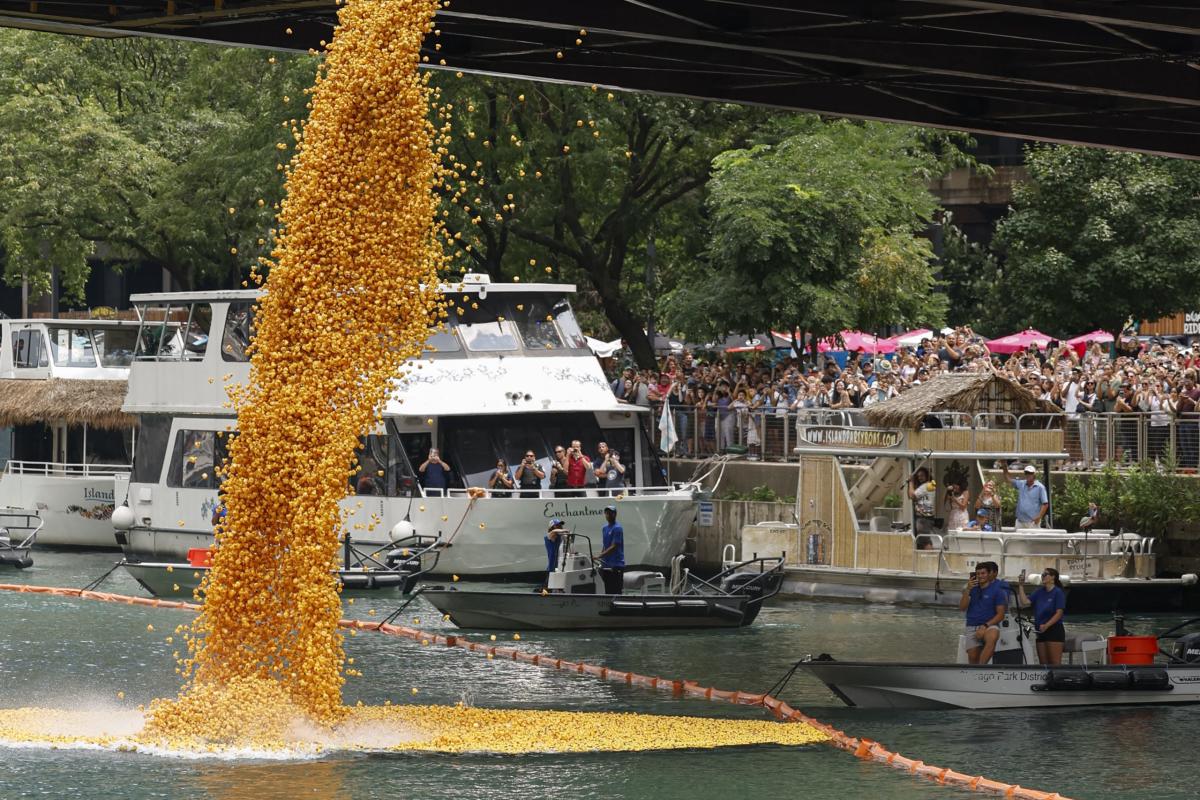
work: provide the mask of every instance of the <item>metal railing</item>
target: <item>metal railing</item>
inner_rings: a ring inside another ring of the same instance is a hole
[[[8,474],[38,475],[53,477],[92,477],[101,478],[130,475],[131,467],[125,465],[51,462],[16,460],[8,460],[4,467],[4,472]]]
[[[1028,440],[1032,449],[1043,449],[1032,444],[1031,435],[1049,430],[1062,430],[1066,467],[1073,469],[1098,469],[1110,463],[1121,469],[1145,461],[1167,463],[1171,456],[1180,472],[1200,472],[1200,414],[1179,417],[1148,413],[1120,413],[1092,414],[987,412],[972,415],[959,412],[943,412],[930,415],[946,430],[970,430],[969,449],[976,450],[977,440],[990,431],[1014,431],[1013,449],[1020,451]],[[748,457],[771,461],[797,461],[799,456],[795,449],[809,427],[870,428],[861,409],[743,409],[671,405],[677,443],[668,456],[701,457],[722,453],[745,453]],[[661,403],[652,404],[653,419],[661,417]]]
[[[619,495],[647,497],[672,495],[688,489],[686,484],[678,483],[670,486],[630,486],[620,487],[586,486],[581,488],[559,489],[520,489],[489,490],[478,488],[453,488],[444,490],[436,488],[423,488],[424,496],[432,498],[470,498],[474,497],[543,499],[598,498],[613,497]]]

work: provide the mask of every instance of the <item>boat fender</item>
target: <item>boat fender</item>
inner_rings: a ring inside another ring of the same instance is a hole
[[[1149,690],[1168,691],[1173,689],[1168,671],[1163,668],[1130,669],[1130,681],[1133,688],[1139,690]]]
[[[1118,691],[1128,689],[1130,685],[1130,674],[1122,669],[1113,671],[1091,671],[1091,689],[1098,690]]]
[[[1081,670],[1056,670],[1052,669],[1047,671],[1045,683],[1042,688],[1053,691],[1066,691],[1085,690],[1091,687],[1091,678],[1090,674]]]

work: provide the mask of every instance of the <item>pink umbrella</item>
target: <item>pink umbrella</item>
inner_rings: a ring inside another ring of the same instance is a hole
[[[925,338],[934,338],[934,333],[929,329],[922,328],[913,330],[884,339],[879,340],[880,346],[890,346],[893,350],[902,347],[917,347]]]
[[[1031,328],[1020,332],[986,342],[989,352],[1006,355],[1025,350],[1031,343],[1042,350],[1046,349],[1048,343],[1054,338]]]
[[[1089,345],[1094,342],[1104,344],[1112,343],[1115,340],[1112,334],[1106,331],[1101,330],[1097,330],[1090,333],[1084,334],[1065,341],[1065,344],[1074,348],[1081,357]]]
[[[843,344],[838,343],[837,337],[831,337],[821,340],[818,346],[819,352],[826,352],[838,350],[855,351],[861,350],[870,353],[890,353],[895,351],[895,345],[884,339],[878,339],[873,335],[856,331],[846,330],[837,335],[841,337]]]

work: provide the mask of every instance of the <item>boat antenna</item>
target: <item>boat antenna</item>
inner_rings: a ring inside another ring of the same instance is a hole
[[[1026,637],[1026,630],[1022,622],[1029,618],[1023,616],[1020,600],[1020,591],[1013,592],[1010,584],[1009,591],[1013,596],[1016,610],[1017,630],[1017,639],[1023,664],[1027,663],[1024,646],[1024,641]],[[1018,577],[1019,587],[1023,589],[1023,580],[1026,572],[1023,569]]]

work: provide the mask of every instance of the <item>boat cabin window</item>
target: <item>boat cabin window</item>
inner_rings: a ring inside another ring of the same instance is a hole
[[[564,344],[555,323],[548,304],[543,298],[527,298],[522,302],[516,303],[512,309],[525,346],[530,349],[562,349]]]
[[[202,361],[207,350],[212,317],[212,309],[209,303],[195,303],[190,306],[190,314],[186,325],[184,329],[182,359],[186,361]]]
[[[123,328],[97,328],[92,331],[96,351],[99,355],[101,366],[106,367],[128,367],[132,362],[137,341],[137,330],[131,327]]]
[[[416,484],[415,473],[404,450],[401,440],[392,426],[388,435],[375,434],[360,438],[361,449],[357,451],[358,467],[351,479],[351,493],[361,496],[374,495],[392,497],[411,497]]]
[[[501,313],[482,305],[478,310],[466,309],[457,322],[456,327],[468,350],[475,352],[508,352],[520,350],[520,345],[515,324]]]
[[[89,329],[84,328],[48,327],[50,349],[55,366],[70,368],[93,368],[98,365]]]
[[[452,327],[444,332],[432,331],[424,346],[423,356],[431,358],[450,353],[460,353],[463,349]]]
[[[246,351],[254,334],[254,303],[247,301],[233,302],[228,307],[222,341],[221,351],[223,360],[230,362],[249,362],[249,356]]]
[[[179,430],[176,435],[167,485],[174,488],[205,489],[216,488],[220,483],[216,474],[216,467],[222,464],[227,454],[225,440],[212,430]]]
[[[539,464],[548,475],[554,446],[558,444],[568,446],[573,439],[580,439],[585,454],[594,458],[597,443],[606,437],[597,424],[594,413],[540,413],[534,423],[528,415],[490,415],[471,417],[442,417],[439,423],[443,444],[441,455],[450,465],[456,478],[461,479],[461,485],[483,487],[494,469],[498,458],[505,458],[512,473],[527,451],[534,452]],[[548,480],[543,480],[544,487],[548,487]]]
[[[564,297],[555,302],[551,310],[560,332],[568,348],[579,349],[587,349],[587,344],[585,336],[578,324],[568,301]]]
[[[16,368],[32,368],[45,367],[49,365],[47,349],[42,332],[38,329],[27,329],[13,332],[13,361]]]
[[[133,463],[132,482],[155,484],[159,482],[165,458],[171,424],[171,417],[160,414],[140,415],[139,422],[138,442]]]

